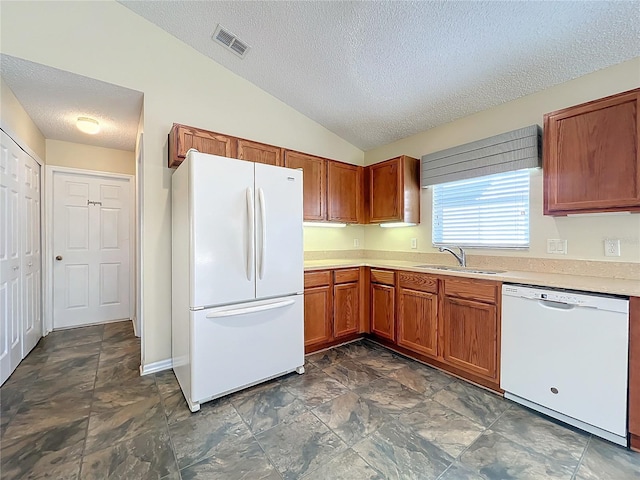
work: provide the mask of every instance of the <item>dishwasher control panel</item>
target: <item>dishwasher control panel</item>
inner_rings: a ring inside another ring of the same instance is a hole
[[[624,313],[628,313],[628,299],[609,295],[597,294],[586,292],[579,292],[524,285],[503,284],[502,292],[504,296],[510,296],[542,301],[560,303],[574,306],[600,309],[614,311],[618,311]]]

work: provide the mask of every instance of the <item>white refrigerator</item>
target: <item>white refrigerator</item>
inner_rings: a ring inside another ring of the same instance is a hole
[[[200,404],[244,388],[293,371],[304,373],[302,171],[199,153],[190,149],[185,160],[172,175],[172,355],[173,369],[192,413],[200,409]]]

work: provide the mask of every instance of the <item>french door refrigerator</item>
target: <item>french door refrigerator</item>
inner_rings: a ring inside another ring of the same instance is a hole
[[[302,171],[205,154],[190,149],[185,160],[172,175],[172,355],[173,369],[192,413],[199,410],[201,403],[293,371],[304,373]]]

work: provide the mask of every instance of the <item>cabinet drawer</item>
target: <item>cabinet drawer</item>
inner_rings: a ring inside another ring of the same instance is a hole
[[[391,285],[393,286],[395,283],[395,276],[393,271],[379,270],[375,269],[371,269],[371,273],[370,278],[372,283],[376,283],[380,284]]]
[[[359,268],[354,268],[350,269],[338,270],[334,271],[334,280],[335,284],[347,283],[352,282],[357,282],[359,279]]]
[[[306,288],[329,285],[331,280],[331,272],[327,270],[328,271],[320,271],[304,272],[304,287]]]
[[[437,293],[437,278],[425,274],[410,272],[401,272],[399,274],[399,287],[432,293]]]
[[[445,295],[453,296],[466,299],[470,299],[490,303],[495,303],[499,284],[498,283],[472,279],[448,278],[444,280],[444,291]]]

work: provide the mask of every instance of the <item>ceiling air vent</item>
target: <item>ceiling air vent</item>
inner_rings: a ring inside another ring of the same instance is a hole
[[[212,36],[213,39],[243,59],[250,48],[251,47],[244,42],[240,40],[232,33],[219,24],[218,24]]]

